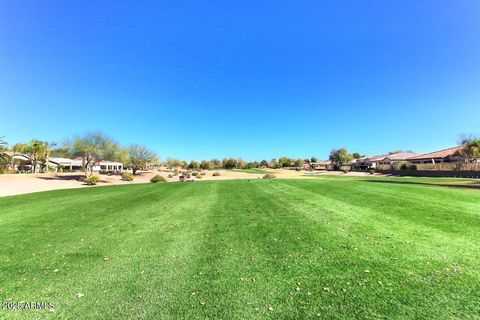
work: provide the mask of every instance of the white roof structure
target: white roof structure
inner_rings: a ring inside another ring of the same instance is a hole
[[[15,154],[11,157],[14,159],[25,161],[30,161],[31,159],[27,155],[21,154]]]
[[[82,165],[82,161],[80,160],[75,160],[66,158],[62,158],[52,157],[54,158],[49,158],[49,162],[59,165],[66,166],[80,166]]]

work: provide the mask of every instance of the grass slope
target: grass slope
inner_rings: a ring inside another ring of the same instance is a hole
[[[52,301],[56,311],[0,311],[0,319],[108,319],[255,318],[443,318],[475,319],[480,313],[480,191],[387,182],[376,183],[359,179],[329,179],[293,180],[212,181],[155,185],[147,184],[57,191],[10,197],[0,199],[0,267],[0,301]]]

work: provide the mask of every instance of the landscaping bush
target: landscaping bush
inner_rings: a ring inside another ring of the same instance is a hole
[[[347,167],[343,167],[342,170],[345,174],[349,172],[350,170],[351,169]]]
[[[173,178],[173,176],[174,175],[170,174],[169,173],[168,178]]]
[[[134,179],[134,175],[130,173],[126,172],[125,172],[121,174],[121,180],[126,181],[133,181]]]
[[[199,174],[198,173],[195,177],[198,179],[203,179],[203,176]]]
[[[374,173],[375,175],[376,171],[375,169],[371,169],[370,168],[369,173],[373,175]]]
[[[273,179],[277,177],[273,174],[265,174],[263,177],[263,179]]]
[[[0,174],[15,174],[16,172],[16,170],[15,169],[7,168],[0,168]]]
[[[159,175],[156,175],[150,179],[150,182],[153,183],[166,182],[166,180],[163,176]]]
[[[199,173],[200,175],[205,176],[206,174],[207,173],[203,171]]]
[[[400,167],[401,170],[408,170],[413,171],[417,170],[417,166],[415,164],[407,163],[403,163]]]
[[[197,176],[198,174],[198,172],[192,172],[191,175],[193,176]]]
[[[101,177],[97,175],[93,175],[91,176],[86,178],[82,181],[87,185],[96,185],[101,179]]]
[[[215,172],[211,175],[214,176],[221,176],[220,172],[216,171],[218,172]]]

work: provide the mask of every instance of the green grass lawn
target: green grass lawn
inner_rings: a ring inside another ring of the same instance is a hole
[[[393,178],[388,181],[330,177],[321,179],[210,181],[190,183],[145,184],[64,190],[0,198],[0,301],[49,301],[55,303],[55,311],[0,311],[0,319],[180,319],[184,318],[241,319],[269,318],[274,319],[348,318],[395,319],[405,318],[428,319],[478,319],[480,310],[480,190],[402,183]],[[423,182],[418,177],[412,182]]]

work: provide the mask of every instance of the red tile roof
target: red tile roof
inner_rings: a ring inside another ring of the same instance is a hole
[[[373,156],[367,157],[366,161],[369,162],[380,162],[384,160],[387,156],[388,155],[375,155],[377,156]]]
[[[441,158],[445,158],[451,156],[453,156],[456,152],[461,150],[464,146],[456,146],[458,147],[454,147],[442,150],[416,156],[410,158],[407,160],[419,160],[428,159]]]
[[[402,161],[417,156],[417,154],[412,152],[400,152],[396,153],[390,154],[385,157],[393,161]]]

